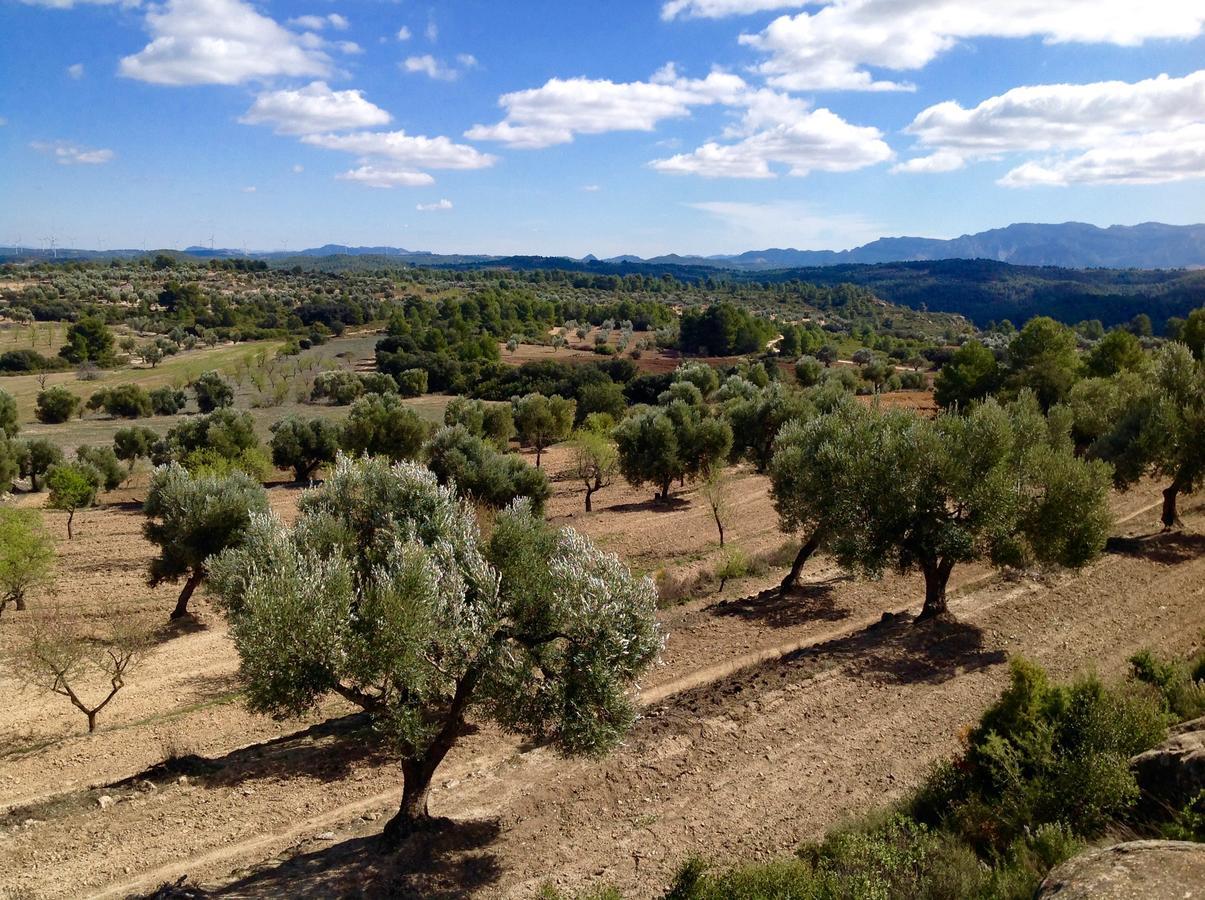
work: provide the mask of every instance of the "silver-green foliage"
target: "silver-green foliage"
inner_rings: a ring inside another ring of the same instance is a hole
[[[402,762],[405,780],[402,809],[390,828],[404,830],[426,816],[426,793],[434,770],[455,741],[470,708],[517,733],[548,740],[567,753],[595,754],[614,746],[635,717],[629,689],[660,648],[652,581],[634,578],[620,562],[571,530],[554,531],[519,503],[499,515],[491,541],[483,542],[472,509],[421,465],[340,457],[328,481],[302,496],[299,519],[291,529],[272,516],[254,515],[244,546],[221,555],[210,567],[213,584],[228,610],[248,701],[254,710],[275,715],[297,715],[311,709],[322,696],[335,692],[367,710]]]

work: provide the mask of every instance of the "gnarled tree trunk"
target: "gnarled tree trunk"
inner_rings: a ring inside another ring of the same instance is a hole
[[[177,602],[175,608],[171,614],[170,619],[175,620],[185,617],[188,613],[188,607],[189,601],[196,588],[203,578],[203,573],[197,572],[193,572],[186,581]]]
[[[780,585],[780,592],[785,592],[796,587],[803,568],[809,559],[819,547],[822,540],[821,529],[817,528],[803,545],[796,556],[789,572]]]
[[[926,563],[921,567],[924,573],[926,592],[924,605],[917,621],[922,621],[942,615],[948,612],[947,594],[947,586],[953,566],[953,562],[941,560]]]
[[[1180,523],[1177,510],[1177,504],[1178,496],[1181,491],[1181,485],[1178,478],[1173,483],[1163,490],[1163,499],[1161,520],[1165,531],[1171,529]]]

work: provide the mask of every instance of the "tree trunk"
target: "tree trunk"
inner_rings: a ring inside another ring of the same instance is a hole
[[[96,721],[98,710],[86,711],[88,722],[88,727],[89,733],[94,733],[96,729]]]
[[[1179,481],[1177,479],[1163,491],[1163,500],[1161,520],[1165,531],[1171,529],[1180,522],[1177,511],[1177,502],[1180,491]]]
[[[724,548],[725,544],[725,533],[723,524],[718,514],[713,513],[718,531],[720,548]]]
[[[953,567],[952,563],[943,561],[923,565],[926,591],[924,605],[917,621],[922,621],[948,613],[947,592],[948,581]]]
[[[470,703],[482,673],[474,666],[459,681],[442,727],[428,745],[424,754],[418,759],[401,761],[404,780],[402,799],[397,813],[385,826],[382,837],[387,849],[395,849],[401,841],[414,832],[430,828],[437,822],[429,813],[428,802],[431,783],[435,772],[456,741],[464,724],[464,714]]]
[[[75,510],[73,509],[69,511],[69,515],[67,521],[67,531],[69,540],[73,540],[73,532],[72,527],[74,514]]]
[[[535,464],[537,468],[541,468],[541,463],[542,447],[537,443],[536,448],[536,460]]]
[[[15,610],[19,612],[26,610],[26,602],[23,594],[18,593],[14,598],[15,606]]]
[[[817,528],[802,546],[797,555],[789,572],[780,585],[780,591],[785,592],[796,587],[803,568],[809,559],[819,547],[822,539],[821,529]]]
[[[586,489],[585,504],[585,512],[592,512],[592,496],[594,489],[587,485]]]
[[[174,621],[184,617],[188,614],[188,606],[190,598],[202,579],[202,574],[195,572],[187,578],[180,595],[175,608],[171,614],[170,619]]]

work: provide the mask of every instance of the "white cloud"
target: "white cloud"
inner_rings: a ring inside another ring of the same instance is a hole
[[[329,26],[336,30],[346,30],[349,26],[348,20],[335,12],[326,16],[318,15],[304,15],[289,19],[288,24],[295,27],[311,31],[320,31]]]
[[[23,4],[47,8],[64,10],[73,8],[78,5],[120,5],[124,7],[130,7],[137,6],[141,0],[21,0]]]
[[[599,192],[602,188],[596,184],[587,184],[582,187],[583,192]]]
[[[437,23],[432,18],[428,23],[425,29],[425,35],[428,41],[433,43],[438,40],[439,30]]]
[[[498,101],[507,114],[502,121],[493,125],[474,125],[465,135],[472,139],[500,141],[517,148],[540,148],[571,142],[576,134],[597,134],[614,131],[652,131],[663,119],[688,117],[693,106],[738,102],[748,88],[739,76],[713,70],[705,79],[688,79],[678,76],[673,66],[667,66],[646,82],[615,83],[609,80],[580,78],[565,79],[553,78],[541,87],[504,94]]]
[[[258,192],[256,186],[246,186],[241,189],[242,193],[251,194]]]
[[[954,152],[942,150],[927,156],[914,158],[900,163],[892,167],[891,172],[896,173],[920,173],[924,174],[943,173],[959,170],[965,166],[965,160],[963,156]]]
[[[348,55],[358,55],[364,52],[362,47],[354,41],[338,41],[334,46],[341,52]]]
[[[304,166],[300,164],[294,164],[292,167],[292,172],[295,174],[301,174],[304,170]]]
[[[763,88],[745,97],[746,108],[740,123],[726,130],[725,137],[735,140],[731,143],[708,142],[691,152],[653,161],[650,165],[660,172],[671,174],[754,179],[775,178],[777,173],[772,165],[786,166],[789,176],[804,176],[815,170],[834,172],[853,171],[889,160],[894,155],[876,127],[853,125],[827,109],[811,109],[804,101]]]
[[[356,169],[345,172],[335,176],[341,180],[353,181],[374,188],[413,187],[424,187],[434,183],[433,177],[427,173],[393,168],[386,168],[369,165],[365,165]]]
[[[0,116],[0,127],[7,126],[8,122],[7,118]]]
[[[751,246],[762,248],[790,246],[811,249],[842,249],[867,243],[881,235],[883,228],[878,224],[855,214],[826,214],[807,205],[785,201],[763,203],[715,201],[685,204],[708,214],[720,222],[728,233],[727,244],[747,249]]]
[[[243,124],[273,126],[277,134],[301,135],[383,125],[391,120],[390,114],[365,99],[359,90],[332,91],[325,82],[316,81],[303,88],[260,93],[250,108],[239,120]]]
[[[976,159],[996,159],[1012,154],[1045,154],[1041,162],[1030,160],[1009,172],[1000,182],[1006,185],[1084,183],[1150,183],[1205,176],[1205,125],[1205,69],[1180,78],[1159,77],[1132,83],[1116,81],[1084,84],[1055,84],[1018,87],[968,109],[950,100],[924,109],[906,129],[929,154],[899,165],[898,170],[909,172],[947,171]]]
[[[410,73],[422,73],[435,80],[453,81],[459,78],[465,70],[476,68],[478,64],[476,58],[470,54],[460,54],[456,57],[460,68],[446,63],[430,54],[410,56],[401,64],[404,70]]]
[[[662,5],[661,18],[668,21],[677,18],[721,18],[731,16],[746,15],[765,11],[800,7],[806,4],[806,0],[668,0]]]
[[[875,78],[870,69],[904,72],[918,70],[965,38],[1041,38],[1050,43],[1101,43],[1133,47],[1154,39],[1193,39],[1205,29],[1205,4],[1191,0],[1008,0],[818,0],[819,10],[778,17],[761,32],[741,35],[740,42],[764,53],[768,57],[755,68],[772,86],[789,90],[891,90],[912,89],[907,83]],[[746,8],[763,4],[696,0],[674,8],[683,12],[727,6]]]
[[[330,58],[320,49],[322,41],[314,35],[299,35],[286,29],[241,0],[169,0],[162,6],[151,7],[146,16],[146,27],[152,39],[139,53],[122,58],[119,71],[124,76],[153,83],[169,85],[207,84],[237,84],[248,80],[284,76],[324,76],[330,71]]]
[[[422,212],[441,211],[452,210],[453,204],[450,200],[442,199],[436,202],[426,204],[420,203],[416,205],[416,210]]]
[[[1074,184],[1160,184],[1205,177],[1205,124],[1197,124],[1174,130],[1138,135],[1127,135],[1103,146],[1091,149],[1081,154],[1026,162],[1011,170],[998,181],[1006,187],[1063,186]]]
[[[411,136],[400,130],[392,132],[358,132],[344,135],[326,134],[305,135],[302,142],[327,149],[348,152],[366,159],[373,158],[388,160],[408,168],[423,169],[448,169],[469,170],[487,168],[496,163],[496,157],[483,153],[472,146],[454,143],[446,137]]]
[[[69,77],[75,80],[78,80],[83,78],[85,74],[85,66],[81,63],[77,63],[67,67],[66,71]]]
[[[29,146],[36,151],[53,157],[60,165],[75,165],[79,164],[92,165],[108,163],[114,158],[115,154],[111,149],[91,149],[66,141],[56,141],[52,142],[34,141]]]
[[[402,26],[396,34],[396,39],[403,42],[411,40],[412,34],[410,28],[406,26]]]

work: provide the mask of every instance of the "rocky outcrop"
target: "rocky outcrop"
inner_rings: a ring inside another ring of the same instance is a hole
[[[1176,841],[1143,840],[1123,843],[1083,853],[1055,868],[1042,883],[1036,896],[1040,900],[1055,898],[1059,900],[1200,900],[1205,897],[1205,844]]]
[[[1158,746],[1131,759],[1130,767],[1143,794],[1143,803],[1153,811],[1182,808],[1205,789],[1205,717],[1178,726],[1170,737]]]

